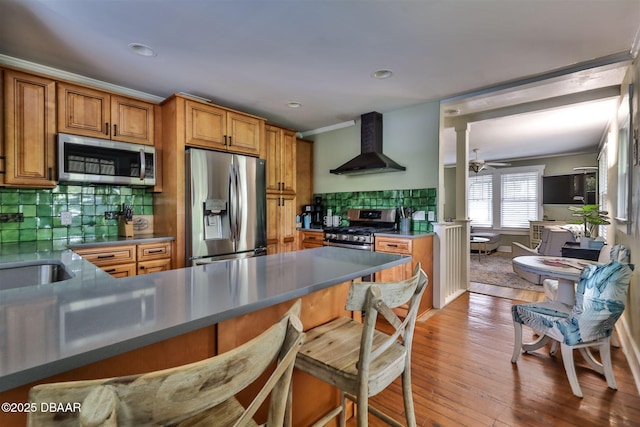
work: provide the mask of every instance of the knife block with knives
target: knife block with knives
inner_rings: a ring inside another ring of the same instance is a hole
[[[118,228],[118,233],[120,237],[134,237],[133,217],[133,213],[132,206],[130,205],[123,204],[121,213],[118,218],[119,219]]]

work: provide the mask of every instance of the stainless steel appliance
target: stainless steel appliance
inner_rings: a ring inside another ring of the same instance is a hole
[[[58,180],[65,182],[75,182],[130,185],[139,186],[153,186],[156,182],[156,152],[153,146],[142,145],[60,133],[58,137]]]
[[[266,187],[265,160],[236,154],[191,148],[186,151],[186,227],[186,258],[192,265],[203,264],[213,261],[262,255],[266,254]]]
[[[324,231],[324,246],[336,246],[362,250],[373,251],[375,247],[374,234],[377,232],[387,232],[396,230],[396,209],[349,209],[347,215],[350,225],[342,227],[326,228]]]

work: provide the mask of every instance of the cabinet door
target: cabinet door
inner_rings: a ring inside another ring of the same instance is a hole
[[[4,124],[5,184],[44,187],[54,187],[55,147],[55,84],[53,80],[7,70],[5,74],[4,85]]]
[[[110,110],[111,97],[109,93],[64,83],[58,83],[58,132],[89,136],[100,138],[110,138],[111,108]]]
[[[412,255],[412,240],[399,238],[387,237],[375,237],[375,251],[378,252],[399,254],[408,255]],[[403,280],[411,276],[413,267],[413,262],[406,264],[397,266],[375,273],[375,280],[381,282],[390,282]]]
[[[229,150],[240,153],[255,155],[259,154],[261,135],[263,131],[263,121],[257,118],[229,111],[227,114],[227,128],[228,144]]]
[[[185,104],[186,109],[185,118],[185,144],[188,145],[214,149],[226,149],[226,144],[225,138],[226,132],[226,111],[215,107],[201,104],[186,99]]]
[[[108,273],[115,278],[120,278],[131,277],[136,275],[136,263],[130,263],[128,264],[124,264],[112,265],[101,267],[102,270]]]
[[[112,140],[150,145],[154,145],[154,105],[150,103],[142,101],[119,96],[113,95],[111,101],[111,113],[112,123],[111,130]]]
[[[268,254],[292,251],[296,251],[296,229],[295,218],[296,214],[295,197],[287,196],[281,196],[273,194],[267,194],[267,250]]]
[[[413,267],[412,264],[414,263],[406,263],[408,264],[399,265],[379,272],[375,273],[375,282],[394,282],[404,280],[411,277]]]
[[[295,197],[287,196],[283,196],[281,199],[279,227],[279,243],[280,245],[279,252],[287,252],[296,250],[296,210]]]
[[[266,211],[266,224],[267,222],[266,232],[267,254],[274,254],[278,252],[278,235],[279,237],[278,229],[279,215],[281,200],[280,196],[273,194],[267,194],[266,199],[267,208]]]
[[[283,130],[282,137],[280,154],[280,161],[279,165],[281,170],[282,189],[284,193],[291,194],[296,194],[296,166],[297,162],[296,155],[296,137],[295,132],[288,130]]]
[[[280,161],[279,156],[280,145],[279,142],[281,133],[281,129],[270,125],[265,125],[265,132],[266,158],[266,188],[267,192],[279,192],[281,189],[281,181],[279,172],[280,170],[279,165]]]
[[[158,259],[156,260],[146,261],[142,262],[138,262],[137,274],[140,275],[154,273],[158,272],[167,271],[171,269],[171,259]]]

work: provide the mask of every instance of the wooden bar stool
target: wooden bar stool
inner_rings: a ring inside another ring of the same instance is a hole
[[[395,427],[403,425],[367,403],[370,397],[377,395],[401,375],[407,426],[416,426],[411,387],[411,347],[416,317],[420,302],[428,283],[428,278],[418,262],[411,278],[399,282],[383,283],[353,282],[351,286],[346,306],[347,310],[364,312],[364,324],[348,318],[340,318],[307,331],[307,340],[298,354],[295,367],[339,388],[340,392],[340,405],[313,425],[324,425],[340,414],[340,425],[345,427],[345,396],[358,404],[357,426],[364,427],[368,426],[368,411]],[[378,314],[382,315],[395,331],[390,335],[375,329]],[[403,321],[391,310],[408,302],[408,312]]]
[[[305,338],[299,318],[301,303],[299,299],[288,312],[274,325],[254,339],[232,350],[205,360],[178,367],[133,376],[37,385],[30,390],[29,399],[40,409],[41,403],[56,402],[61,404],[81,402],[81,412],[66,413],[44,412],[29,413],[28,426],[55,426],[70,425],[93,426],[119,426],[172,425],[241,426],[256,425],[252,417],[270,394],[267,426],[281,426],[285,424],[285,416],[290,415],[291,388],[291,378],[296,355]],[[234,396],[249,385],[265,371],[273,366],[275,361],[275,369],[263,387],[245,410]]]

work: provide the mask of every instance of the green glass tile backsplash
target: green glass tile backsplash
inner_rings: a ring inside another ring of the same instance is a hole
[[[55,249],[66,247],[68,241],[89,239],[97,237],[114,237],[118,235],[118,220],[107,220],[103,214],[108,211],[120,211],[123,203],[133,205],[134,215],[153,215],[153,194],[142,189],[119,186],[104,186],[60,185],[53,189],[22,189],[0,188],[0,213],[23,213],[23,222],[12,222],[0,223],[0,243],[29,242],[33,241],[42,242],[44,247],[49,246]],[[72,225],[61,225],[60,212],[70,212],[72,216]]]
[[[412,230],[416,231],[433,232],[432,221],[428,221],[429,212],[433,212],[434,218],[433,223],[437,221],[436,209],[437,205],[435,188],[425,188],[423,189],[394,190],[348,192],[314,194],[314,197],[322,197],[324,213],[325,215],[328,208],[332,209],[334,215],[339,215],[346,218],[348,208],[372,209],[370,208],[395,208],[404,207],[405,209],[409,208],[415,211],[425,211],[425,220],[412,220]]]

